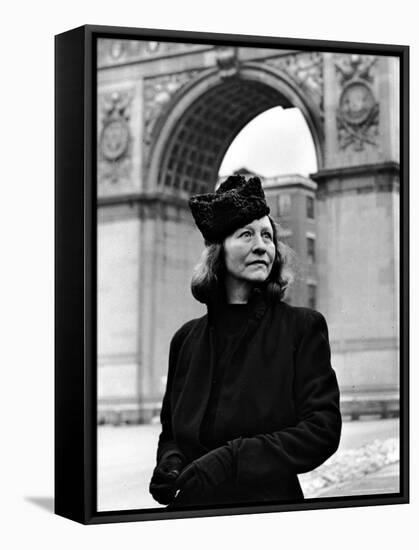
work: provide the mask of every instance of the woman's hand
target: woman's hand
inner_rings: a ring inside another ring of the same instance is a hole
[[[154,470],[150,483],[149,490],[154,499],[161,504],[167,505],[173,501],[177,490],[175,483],[179,475],[183,468],[184,462],[182,458],[177,454],[172,454],[164,458],[163,458]]]
[[[178,477],[175,484],[177,489],[180,491],[179,496],[187,495],[189,496],[207,494],[213,491],[216,487],[232,477],[233,473],[233,457],[232,452],[228,446],[224,446],[215,449],[195,460],[184,469]]]

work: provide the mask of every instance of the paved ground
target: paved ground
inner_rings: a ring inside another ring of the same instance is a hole
[[[159,507],[148,492],[148,485],[155,463],[155,457],[160,426],[150,425],[116,427],[104,426],[98,429],[98,511]]]
[[[144,425],[142,426],[124,426],[120,427],[102,426],[98,428],[98,507],[99,511],[112,510],[122,510],[140,508],[154,508],[159,506],[148,493],[148,484],[155,462],[155,455],[160,425]],[[338,453],[356,449],[378,440],[383,441],[399,437],[399,419],[387,419],[385,420],[362,420],[344,423],[341,443]],[[377,472],[362,476],[348,483],[337,484],[322,490],[315,496],[347,496],[355,494],[375,494],[398,491],[398,463]]]
[[[382,494],[386,493],[399,492],[399,462],[386,466],[374,473],[369,474],[357,480],[334,486],[319,492],[318,497],[358,496],[369,494]]]

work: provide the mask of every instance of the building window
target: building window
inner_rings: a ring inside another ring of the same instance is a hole
[[[315,215],[314,214],[314,198],[310,196],[307,196],[306,199],[306,215],[308,219],[314,219]]]
[[[314,263],[315,261],[315,239],[311,237],[307,237],[307,254],[308,262],[310,263]]]
[[[308,284],[307,286],[308,294],[308,307],[312,309],[316,309],[317,299],[316,301],[317,290],[316,285],[312,284]]]
[[[283,193],[278,195],[278,216],[286,216],[290,214],[291,208],[291,197],[288,193]]]

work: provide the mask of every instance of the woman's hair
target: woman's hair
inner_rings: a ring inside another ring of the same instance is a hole
[[[217,243],[212,243],[207,245],[203,252],[199,261],[194,270],[191,282],[191,290],[194,298],[203,303],[208,303],[210,297],[213,291],[224,279],[226,272],[223,244]],[[286,291],[292,283],[294,279],[292,264],[294,254],[292,249],[278,239],[278,228],[276,223],[269,217],[273,231],[273,240],[276,250],[274,261],[269,275],[263,286],[267,289],[268,295],[273,298],[280,299],[284,297]]]

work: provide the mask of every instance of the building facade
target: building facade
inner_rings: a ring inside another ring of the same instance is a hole
[[[311,179],[298,175],[285,175],[272,178],[263,178],[263,183],[267,200],[270,207],[272,217],[279,225],[279,232],[280,240],[290,248],[290,268],[292,272],[292,284],[285,300],[294,305],[317,308],[317,281],[316,242],[317,238],[315,196],[317,186]]]
[[[155,42],[103,39],[98,44],[97,142],[98,146],[98,420],[147,421],[158,412],[165,384],[170,337],[184,321],[204,313],[204,307],[191,299],[189,287],[190,275],[204,245],[186,205],[190,194],[213,190],[224,154],[241,128],[260,113],[274,106],[299,107],[307,122],[316,151],[318,170],[310,179],[293,176],[265,181],[266,194],[282,225],[281,237],[301,254],[301,270],[290,300],[297,304],[315,305],[328,319],[334,362],[344,399],[350,400],[361,395],[397,396],[399,380],[399,119],[399,59],[383,56]]]

